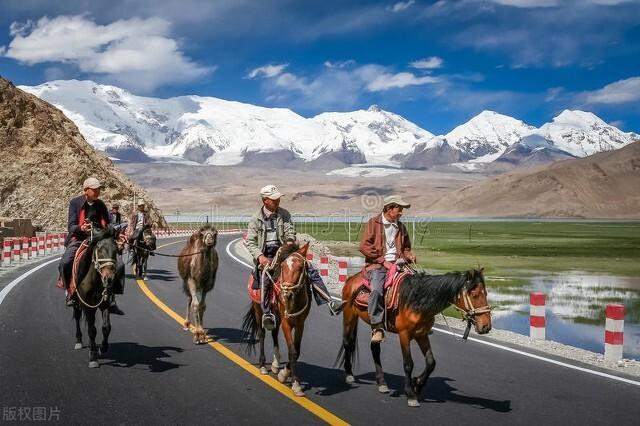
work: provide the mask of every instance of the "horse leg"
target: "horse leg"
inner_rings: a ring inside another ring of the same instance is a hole
[[[403,358],[403,364],[405,375],[405,380],[404,389],[408,399],[408,406],[413,407],[419,407],[420,405],[412,385],[412,373],[414,366],[411,354],[410,347],[411,336],[410,336],[408,331],[404,330],[399,333],[400,342]]]
[[[103,320],[102,329],[102,334],[103,338],[102,342],[100,346],[100,354],[103,355],[108,352],[109,345],[108,341],[111,330],[110,317],[109,308],[104,308],[106,309],[102,309],[102,322]]]
[[[147,277],[147,272],[149,253],[147,252],[146,251],[144,256],[143,263],[143,279],[146,279]]]
[[[291,370],[292,382],[292,389],[295,396],[305,396],[305,394],[301,387],[297,373],[297,361],[301,351],[301,343],[303,335],[304,329],[304,324],[301,320],[300,323],[293,329],[294,335],[294,341],[293,343],[294,351],[289,353],[289,361]]]
[[[266,359],[264,347],[265,333],[265,329],[258,325],[257,330],[257,334],[259,342],[259,361],[258,359],[260,373],[267,376],[268,371],[265,365],[266,363]],[[260,324],[262,314],[261,310],[257,304],[253,303],[252,304],[253,313],[256,324]]]
[[[292,330],[288,322],[286,320],[282,322],[282,327],[283,333],[288,350],[289,356],[288,361],[284,368],[278,372],[278,380],[283,384],[290,375],[291,371],[291,366],[292,354],[295,350],[293,343]]]
[[[422,335],[415,338],[422,352],[425,357],[425,369],[417,378],[413,379],[412,385],[417,396],[419,396],[428,379],[430,375],[434,370],[436,365],[436,362],[430,345],[430,341],[427,335]]]
[[[273,360],[271,366],[271,370],[273,374],[278,374],[280,369],[281,355],[280,355],[278,335],[279,329],[276,323],[276,327],[271,331],[273,343]]]
[[[98,356],[96,341],[97,330],[95,326],[96,309],[85,309],[85,316],[87,323],[88,332],[90,343],[89,347],[90,351],[90,357],[89,368],[96,368],[100,366],[97,360]]]
[[[343,340],[344,362],[344,368],[346,376],[345,380],[347,384],[351,384],[355,383],[355,378],[352,371],[353,365],[353,359],[356,348],[358,317],[351,307],[343,309]]]
[[[381,346],[380,342],[375,343],[373,341],[370,345],[371,352],[373,357],[376,371],[376,380],[378,387],[378,391],[381,393],[389,393],[390,391],[385,381],[383,367],[382,369],[380,353],[381,355]]]
[[[82,349],[82,333],[80,323],[82,312],[80,307],[76,305],[73,309],[73,316],[75,321],[76,327],[76,342],[74,348],[74,350],[78,350]]]

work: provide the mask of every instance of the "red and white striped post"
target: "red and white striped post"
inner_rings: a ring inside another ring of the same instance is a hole
[[[30,238],[30,258],[35,258],[37,255],[37,237],[34,236]]]
[[[13,248],[12,251],[12,263],[17,264],[20,262],[21,250],[21,239],[19,238],[13,238],[12,241]]]
[[[6,237],[3,242],[2,259],[2,266],[4,267],[8,267],[11,265],[12,247],[11,239],[8,237]]]
[[[535,292],[530,294],[530,338],[536,339],[545,340],[545,293]]]
[[[321,276],[325,282],[325,284],[328,279],[329,273],[329,260],[328,256],[320,256],[320,267],[319,271]]]
[[[28,237],[22,237],[21,257],[22,261],[28,261],[29,259],[29,242],[30,242]]]
[[[48,233],[47,232],[45,239],[45,254],[47,255],[51,254],[52,248],[52,234]]]
[[[346,260],[339,260],[338,263],[338,281],[340,285],[344,285],[345,284],[348,277],[348,261]]]
[[[59,240],[59,233],[54,233],[52,236],[52,252],[54,253],[58,253],[60,245]]]
[[[606,306],[605,344],[605,359],[611,361],[620,361],[623,357],[623,341],[624,319],[624,306],[619,304],[610,304]]]
[[[311,252],[309,252],[306,254],[306,258],[309,262],[313,262],[314,256],[315,255]]]
[[[37,233],[38,243],[38,248],[37,252],[38,256],[44,256],[45,254],[45,234],[43,233]]]

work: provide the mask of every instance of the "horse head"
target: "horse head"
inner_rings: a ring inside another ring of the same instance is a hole
[[[293,316],[305,310],[309,301],[309,297],[307,287],[308,277],[306,271],[306,254],[310,244],[308,242],[301,247],[295,243],[290,243],[282,247],[276,259],[279,264],[280,272],[279,277],[282,290],[281,296],[285,305],[285,315]],[[296,294],[305,294],[306,305],[304,307],[298,306]]]
[[[93,248],[92,257],[92,262],[94,267],[100,276],[104,287],[110,287],[115,277],[117,260],[117,247],[113,230],[109,228],[105,229],[101,229],[93,228],[91,236],[91,240]]]
[[[484,268],[470,270],[465,273],[465,283],[455,299],[454,304],[458,309],[464,312],[464,319],[474,325],[475,329],[478,334],[487,334],[491,329],[491,310],[488,304],[487,295],[483,272]]]
[[[156,237],[153,233],[151,228],[145,228],[143,232],[143,240],[146,247],[151,250],[155,250],[156,248]]]

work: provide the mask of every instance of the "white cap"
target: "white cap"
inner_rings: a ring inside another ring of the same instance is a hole
[[[95,177],[89,177],[84,181],[83,185],[83,189],[88,189],[86,188],[95,189],[101,188],[102,185],[100,183]]]
[[[145,206],[146,204],[144,200],[143,199],[139,199],[137,203],[137,206]]]
[[[272,200],[276,200],[283,196],[285,194],[280,193],[276,185],[268,185],[266,186],[265,186],[260,190],[260,194],[262,198],[268,198]]]

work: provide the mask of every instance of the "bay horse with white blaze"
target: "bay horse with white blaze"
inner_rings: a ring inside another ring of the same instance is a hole
[[[205,301],[207,293],[214,288],[218,265],[218,255],[215,247],[217,239],[217,229],[210,225],[205,225],[200,230],[193,233],[178,257],[178,269],[183,282],[183,288],[188,300],[186,313],[183,325],[185,330],[189,330],[191,324],[195,325],[193,331],[194,335],[193,340],[195,344],[207,344],[207,337],[203,327],[203,316],[206,309]]]
[[[300,353],[305,321],[309,313],[311,305],[311,287],[307,271],[307,265],[306,254],[310,243],[301,247],[294,242],[281,247],[271,264],[276,271],[274,275],[278,277],[272,288],[273,310],[276,315],[276,326],[272,332],[274,347],[274,357],[271,367],[272,372],[277,375],[279,381],[283,383],[291,376],[292,390],[295,396],[305,396],[297,372],[297,363]],[[259,340],[259,366],[261,374],[268,374],[265,364],[264,343],[265,331],[261,325],[263,311],[260,304],[259,294],[254,293],[249,284],[249,291],[252,302],[244,318],[242,329],[249,348],[253,348],[257,336]],[[280,370],[280,358],[278,342],[278,331],[281,326],[285,338],[288,350],[288,363]],[[263,272],[267,280],[272,279],[268,272]]]
[[[88,333],[90,341],[89,350],[90,355],[89,368],[99,368],[98,354],[105,354],[108,350],[108,339],[111,329],[109,307],[109,297],[113,289],[113,285],[116,278],[117,258],[117,244],[111,229],[103,230],[93,227],[90,238],[82,243],[86,246],[81,248],[77,251],[86,250],[86,254],[74,264],[73,279],[77,298],[79,303],[74,306],[74,316],[76,327],[76,343],[74,349],[82,349],[82,336],[80,321],[83,313],[86,319]],[[103,338],[99,350],[96,344],[97,331],[95,325],[96,311],[99,307],[102,314],[102,332]]]
[[[487,300],[487,295],[482,268],[479,270],[470,270],[466,272],[452,272],[442,275],[432,275],[422,272],[406,275],[403,282],[398,283],[397,307],[387,305],[386,318],[387,329],[398,334],[402,353],[405,376],[404,390],[410,407],[419,407],[418,398],[436,364],[428,334],[435,323],[435,316],[452,304],[462,312],[467,325],[464,338],[465,340],[473,323],[478,334],[487,334],[491,329],[491,315]],[[355,380],[352,369],[356,346],[358,318],[370,324],[366,303],[356,303],[359,295],[363,291],[362,272],[348,278],[343,288],[342,296],[346,303],[343,312],[343,344],[338,357],[338,361],[344,363],[347,384],[353,384]],[[385,382],[380,357],[380,343],[371,342],[371,349],[376,369],[376,381],[380,392],[385,393],[390,392]],[[424,371],[417,377],[412,377],[414,363],[411,355],[410,344],[413,339],[417,342],[426,362]]]

